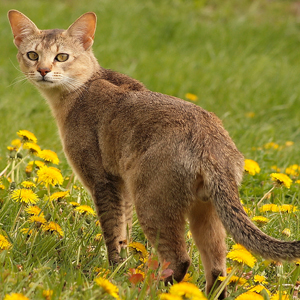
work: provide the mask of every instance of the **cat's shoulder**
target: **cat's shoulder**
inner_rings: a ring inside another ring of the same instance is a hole
[[[113,85],[119,88],[123,91],[146,91],[147,89],[141,82],[126,75],[112,70],[103,68],[101,67],[99,71],[96,76],[97,81],[101,80]]]

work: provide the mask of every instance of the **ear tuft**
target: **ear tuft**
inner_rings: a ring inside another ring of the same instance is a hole
[[[89,12],[84,14],[80,17],[68,28],[67,33],[69,35],[78,39],[82,44],[85,50],[89,49],[93,44],[94,36],[96,28],[96,23],[97,19],[96,14],[92,12]]]
[[[8,13],[8,17],[12,30],[14,37],[14,43],[18,48],[24,38],[25,37],[32,34],[38,33],[40,32],[36,25],[27,17],[23,14],[20,12],[16,10],[10,10]]]

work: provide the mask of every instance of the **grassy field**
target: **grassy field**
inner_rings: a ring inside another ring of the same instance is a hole
[[[268,221],[257,220],[263,231],[275,237],[286,240],[300,239],[299,191],[300,155],[300,50],[300,5],[298,1],[234,0],[154,1],[120,0],[91,0],[84,4],[79,1],[44,0],[15,1],[1,0],[0,13],[1,43],[0,62],[0,173],[9,164],[6,174],[0,180],[0,233],[9,243],[3,251],[0,238],[0,299],[12,293],[21,293],[30,299],[112,299],[117,297],[109,288],[117,286],[120,299],[159,299],[159,294],[168,291],[160,279],[166,272],[156,265],[155,250],[149,246],[137,222],[134,223],[133,241],[142,244],[133,244],[124,255],[125,262],[113,270],[108,264],[105,247],[90,198],[74,179],[64,157],[54,121],[47,105],[40,95],[30,84],[23,80],[15,57],[17,52],[6,15],[9,9],[18,9],[32,19],[40,29],[55,28],[66,28],[78,17],[86,11],[95,11],[98,17],[98,24],[93,51],[102,66],[127,74],[143,82],[149,89],[187,99],[186,94],[191,93],[197,96],[195,103],[219,116],[232,137],[247,159],[255,160],[260,166],[260,172],[253,175],[246,173],[240,191],[242,200],[250,217],[267,217]],[[235,272],[237,279],[229,284],[229,299],[234,299],[254,286],[259,290],[255,275],[265,276],[264,290],[247,299],[280,299],[283,291],[287,293],[286,298],[298,297],[299,276],[300,272],[298,264],[267,262],[258,257],[254,266],[241,265]],[[19,150],[24,159],[7,159],[12,154],[7,148],[14,139],[21,138],[15,133],[24,129],[34,133],[41,148],[55,150],[60,160],[60,165],[50,164],[62,171],[63,180],[58,186],[44,186],[41,175],[34,170],[27,176],[24,168],[35,157],[27,154],[28,150]],[[42,209],[46,222],[34,221],[27,205],[13,200],[13,190],[18,191],[26,178],[33,183],[35,177],[41,181],[31,190],[38,196],[37,205]],[[193,262],[189,272],[189,280],[203,291],[205,282],[201,261],[187,228],[187,243]],[[286,173],[293,181],[290,187],[276,185],[273,191],[258,205],[259,200],[275,185],[270,176],[271,172]],[[93,281],[101,275],[115,285],[111,287]],[[49,201],[53,193],[69,191],[68,195]],[[269,203],[277,205],[269,211],[263,205]],[[145,259],[151,254],[150,263],[142,264],[141,257]],[[75,202],[90,208],[76,209]],[[236,265],[235,260],[228,260],[228,268]],[[228,236],[228,249],[235,243]]]

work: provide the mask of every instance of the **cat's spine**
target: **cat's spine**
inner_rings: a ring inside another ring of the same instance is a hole
[[[294,260],[300,257],[300,241],[284,241],[278,240],[267,235],[254,225],[244,210],[240,201],[236,182],[229,170],[225,170],[220,166],[207,165],[206,172],[208,172],[210,178],[214,178],[214,180],[206,181],[206,186],[210,191],[211,197],[219,217],[225,228],[232,236],[237,243],[241,244],[251,252],[258,254],[267,259],[280,260]]]

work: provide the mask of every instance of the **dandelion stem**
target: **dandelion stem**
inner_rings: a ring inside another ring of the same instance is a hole
[[[13,224],[11,228],[11,232],[12,232],[20,215],[22,210],[24,206],[24,203],[22,202],[19,210],[16,216]]]
[[[0,174],[0,177],[5,174],[5,173],[10,166],[11,164],[11,162],[9,162],[9,163],[5,168]]]
[[[274,185],[260,200],[257,204],[258,207],[264,199],[268,197],[275,188],[277,186]]]
[[[12,173],[12,178],[14,177],[13,175],[13,171],[17,168],[18,168],[20,164],[24,162],[24,160],[29,156],[27,155],[23,158],[22,158],[20,162],[16,165],[15,164],[15,160],[14,158],[12,168],[11,170],[7,176],[8,178]],[[14,181],[13,179],[12,181]]]
[[[218,287],[213,293],[210,298],[210,299],[217,300],[220,295],[225,288],[228,283],[233,275],[234,275],[240,266],[240,264],[236,264],[232,269],[230,273],[229,273],[225,279]]]

